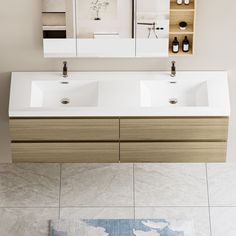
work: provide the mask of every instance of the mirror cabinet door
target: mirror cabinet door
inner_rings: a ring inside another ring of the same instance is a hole
[[[170,0],[137,0],[136,25],[136,57],[168,57],[169,37],[169,27],[170,5]]]
[[[44,55],[46,57],[76,57],[76,32],[75,9],[75,0],[43,0],[43,9],[42,13],[43,31]]]
[[[77,29],[77,57],[135,57],[135,52],[134,17],[134,0],[76,0]]]
[[[44,57],[136,57],[168,57],[169,45],[169,27],[170,5],[170,0],[43,0],[43,23]]]

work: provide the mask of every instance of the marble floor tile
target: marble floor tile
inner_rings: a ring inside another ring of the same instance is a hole
[[[58,219],[58,212],[59,212],[58,208],[47,208],[49,209],[43,208],[0,208],[0,235],[3,236],[49,236],[49,219]]]
[[[62,167],[61,194],[61,206],[65,207],[78,206],[133,206],[133,164],[63,164]]]
[[[138,206],[208,206],[207,186],[206,179],[206,169],[204,164],[135,164],[134,172],[135,186],[135,205]]]
[[[212,236],[235,236],[236,234],[236,226],[235,222],[236,216],[236,208],[232,207],[211,207],[211,218],[212,232]]]
[[[106,208],[100,207],[95,207],[91,208],[83,207],[81,208],[61,208],[60,211],[60,218],[63,219],[133,219],[134,217],[134,208],[132,207],[114,207],[116,208],[108,207],[104,207]]]
[[[236,164],[209,164],[207,165],[208,171],[208,177],[209,193],[210,205],[213,206],[236,206]]]
[[[170,221],[174,221],[178,220],[183,221],[193,221],[194,229],[194,235],[199,236],[210,236],[210,231],[209,216],[208,207],[138,207],[136,208],[135,209],[135,218],[138,219],[165,219]]]
[[[0,207],[59,207],[59,197],[60,175],[60,165],[56,164],[14,164],[10,165],[0,165]]]

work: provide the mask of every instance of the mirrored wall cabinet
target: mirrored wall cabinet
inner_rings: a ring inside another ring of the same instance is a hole
[[[194,31],[196,0],[95,0],[43,0],[42,21],[44,52],[44,57],[73,57],[156,57],[183,56],[188,56],[193,55],[194,50]]]
[[[43,0],[42,20],[43,26],[43,33],[44,57],[76,57],[77,55],[76,50],[77,52],[76,45],[77,45],[76,40],[76,18],[75,20],[76,12],[76,6],[74,0]]]

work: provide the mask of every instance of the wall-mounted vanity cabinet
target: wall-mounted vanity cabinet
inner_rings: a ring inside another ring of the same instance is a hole
[[[13,162],[149,162],[224,162],[226,157],[228,134],[228,122],[230,114],[230,105],[227,72],[178,72],[174,80],[168,72],[101,72],[95,71],[93,72],[70,72],[69,78],[63,79],[61,72],[16,72],[12,73],[9,110],[12,153]]]
[[[43,0],[43,21],[44,57],[141,57],[168,57],[170,54],[170,46],[175,34],[179,35],[183,38],[186,32],[174,32],[178,26],[178,22],[184,20],[190,22],[187,32],[192,41],[193,27],[193,16],[188,6],[177,6],[169,0]],[[180,15],[183,14],[183,19]]]
[[[219,117],[201,118],[197,117],[191,118],[186,117],[182,118],[166,118],[162,117],[154,118],[120,118],[115,118],[52,118],[38,118],[10,119],[10,126],[12,141],[12,148],[13,162],[85,162],[103,163],[132,162],[224,162],[226,158],[228,127],[228,117]]]

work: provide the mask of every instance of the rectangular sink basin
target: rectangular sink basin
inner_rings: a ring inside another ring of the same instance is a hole
[[[31,101],[30,106],[33,107],[65,107],[63,108],[70,107],[88,107],[97,106],[98,102],[98,81],[94,81],[80,80],[76,81],[72,80],[64,81],[32,81],[31,92]]]
[[[221,71],[200,71],[178,72],[175,78],[170,77],[170,72],[149,72],[145,71],[141,72],[120,72],[116,71],[108,72],[70,72],[68,78],[63,78],[61,72],[12,72],[9,112],[9,117],[179,117],[184,117],[188,116],[195,117],[200,116],[205,117],[212,116],[216,117],[223,116],[229,116],[230,112],[229,90],[228,87],[227,72]]]
[[[208,106],[208,98],[207,81],[195,81],[190,79],[189,81],[185,80],[171,81],[164,81],[152,80],[140,81],[141,99],[141,106],[144,107],[189,107],[204,106]]]

